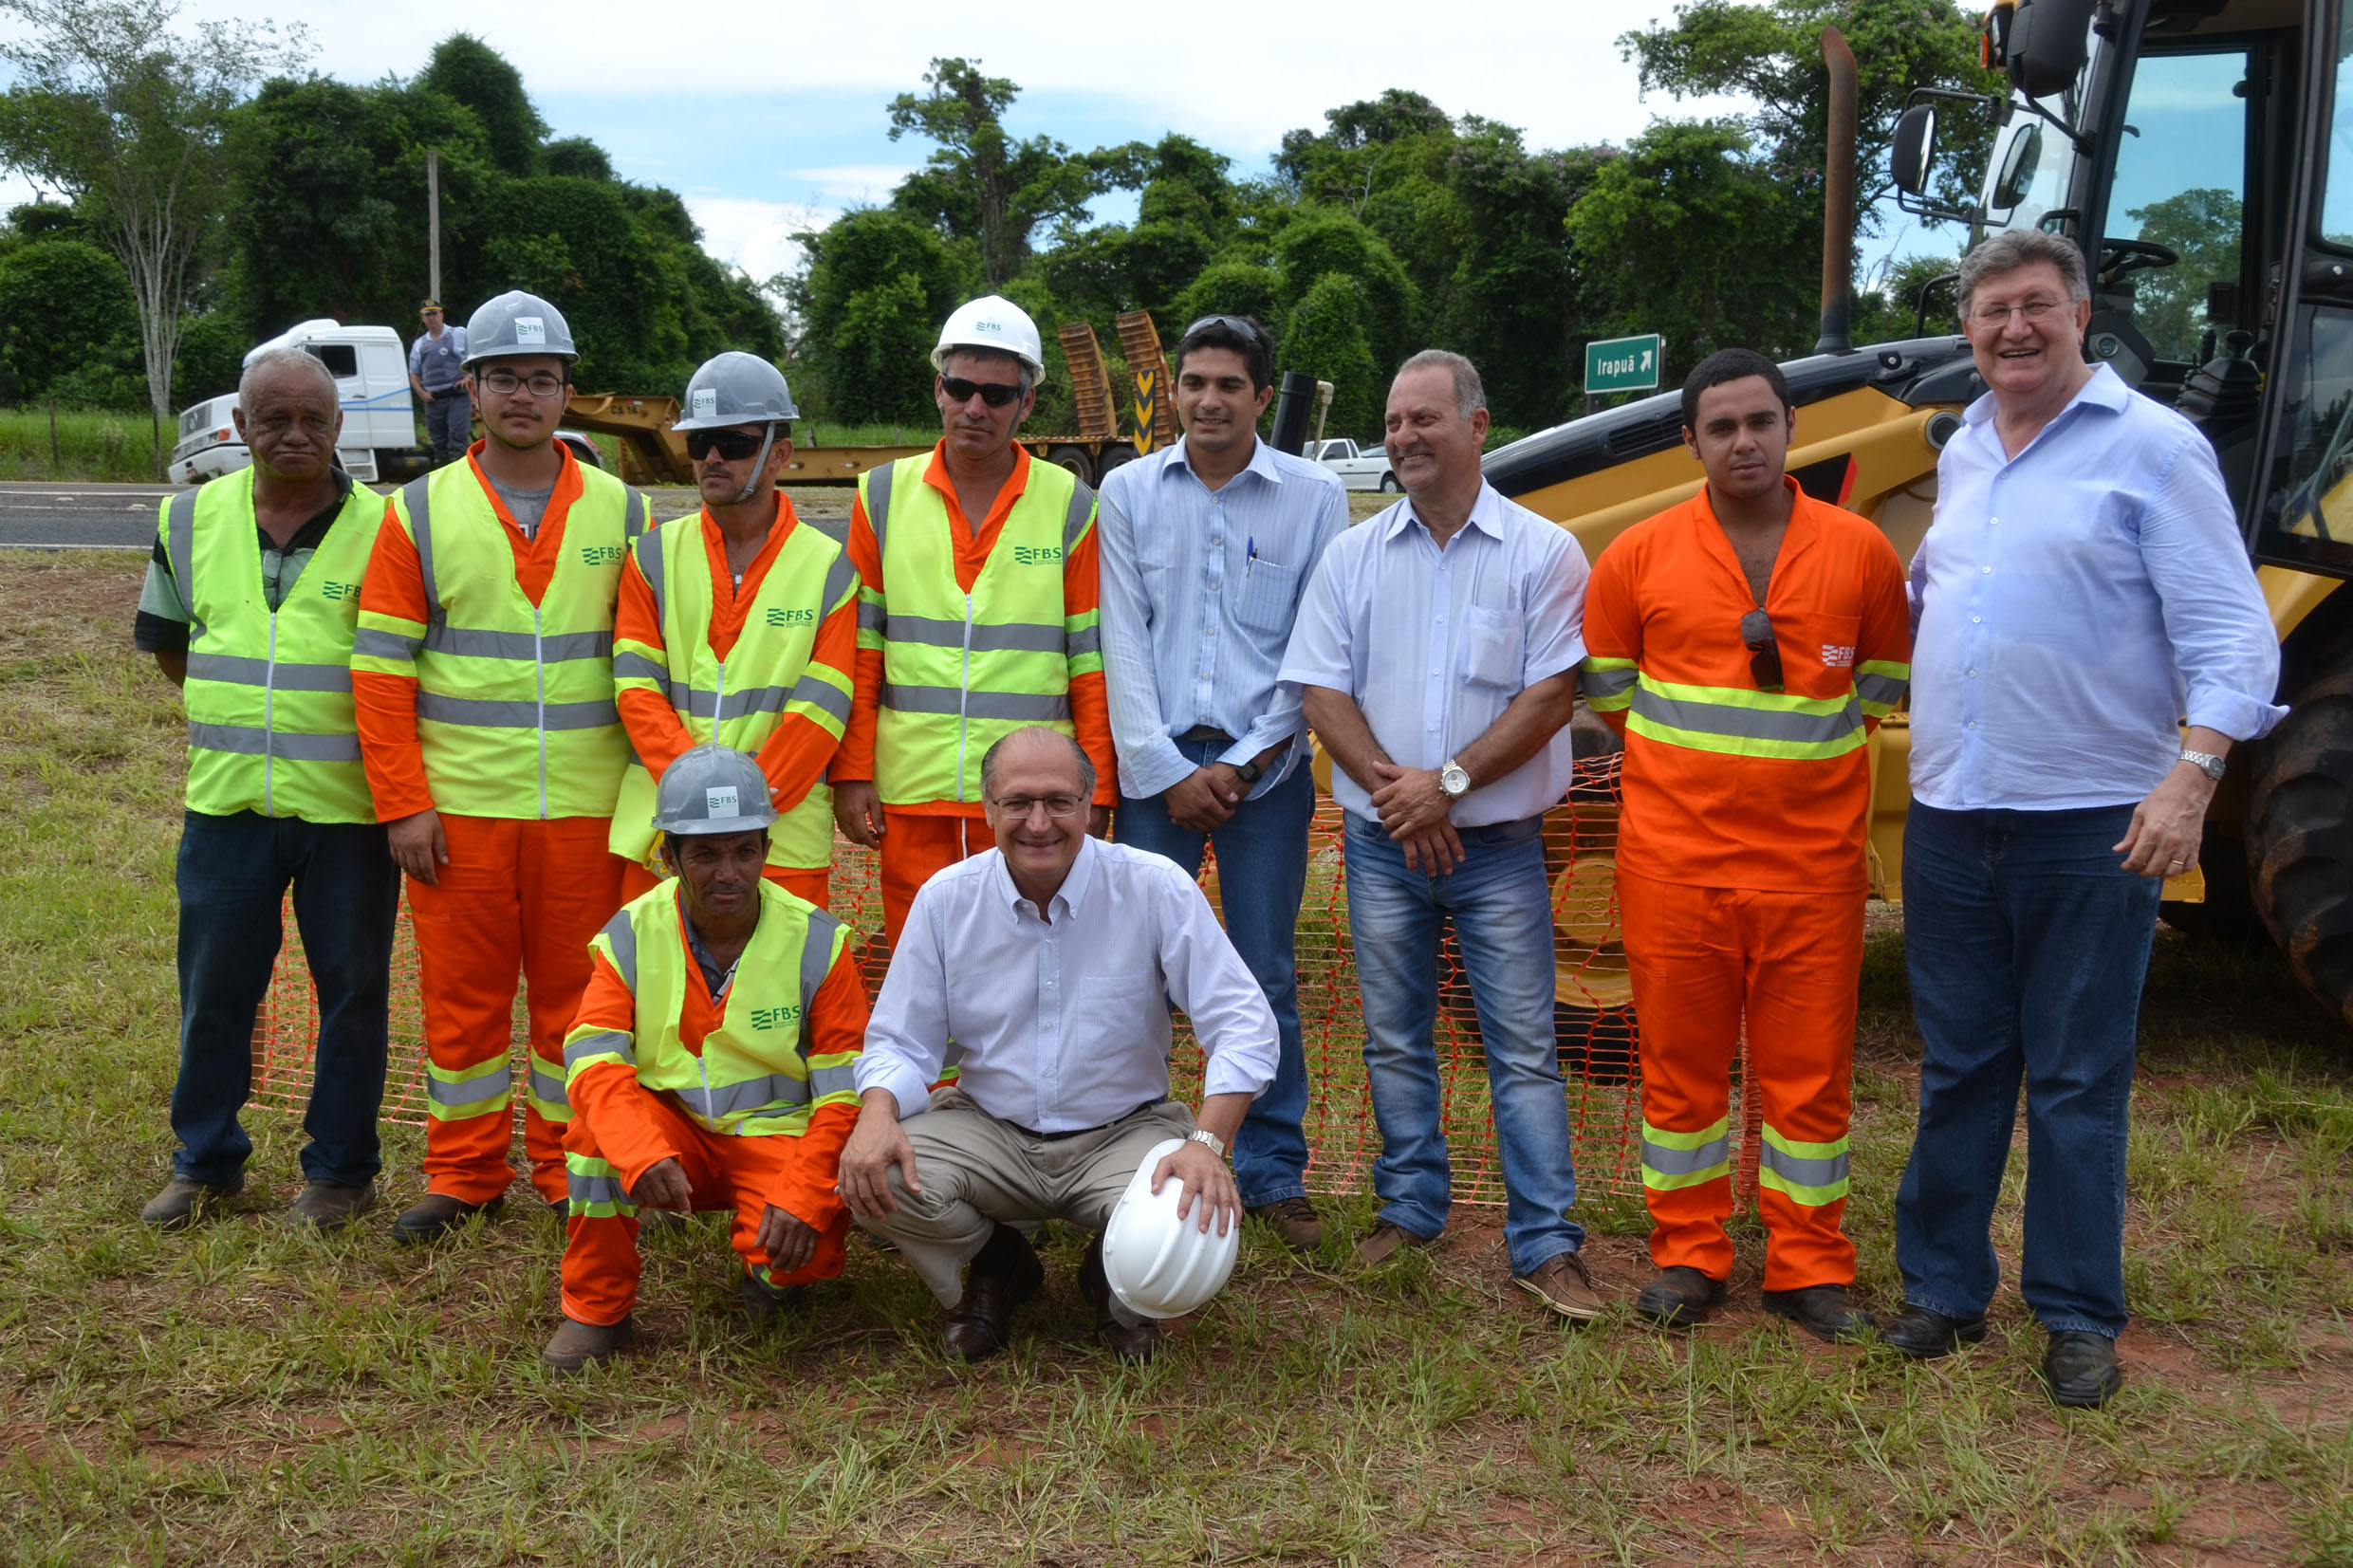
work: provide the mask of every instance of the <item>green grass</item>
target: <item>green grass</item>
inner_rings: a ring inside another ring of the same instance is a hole
[[[177,702],[126,645],[138,563],[8,553],[0,570],[0,1562],[1010,1563],[1329,1562],[2353,1562],[2353,1074],[2343,1041],[2268,951],[2198,949],[2167,932],[2152,976],[2132,1152],[2126,1393],[2106,1413],[2054,1412],[2033,1380],[2039,1343],[2013,1294],[1999,1300],[1985,1347],[1927,1367],[1800,1340],[1755,1310],[1761,1237],[1743,1221],[1732,1312],[1697,1337],[1666,1339],[1619,1315],[1584,1333],[1554,1327],[1504,1282],[1492,1215],[1465,1214],[1446,1247],[1362,1279],[1343,1261],[1370,1208],[1343,1199],[1324,1255],[1296,1264],[1252,1234],[1232,1287],[1148,1370],[1122,1369],[1090,1347],[1069,1278],[1081,1239],[1051,1239],[1049,1284],[999,1360],[961,1369],[934,1353],[935,1309],[897,1260],[862,1245],[807,1316],[754,1333],[733,1308],[731,1257],[716,1221],[649,1238],[638,1352],[576,1381],[551,1379],[535,1360],[552,1322],[558,1229],[526,1202],[471,1242],[420,1254],[392,1246],[381,1216],[351,1239],[303,1241],[272,1223],[292,1190],[299,1128],[259,1114],[249,1193],[232,1217],[185,1238],[153,1235],[134,1216],[166,1172],[175,1017],[172,876],[179,771]],[[1871,936],[1861,1024],[1853,1229],[1869,1300],[1893,1304],[1892,1193],[1908,1149],[1918,1049],[1903,998],[1899,931]],[[1642,1277],[1639,1214],[1603,1205],[1592,1248],[1607,1286]],[[405,1127],[388,1136],[388,1200],[414,1196],[421,1139]],[[1997,1243],[2014,1265],[2020,1164],[1999,1210]]]
[[[0,481],[154,482],[159,472],[150,420],[146,415],[63,408],[55,412],[53,448],[51,415],[46,407],[0,408]],[[177,434],[168,424],[162,432],[164,455],[168,456]]]

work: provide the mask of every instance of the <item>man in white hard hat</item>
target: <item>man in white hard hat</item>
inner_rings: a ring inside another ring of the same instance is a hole
[[[1152,1146],[1170,1137],[1189,1140],[1157,1169],[1151,1186],[1179,1180],[1185,1215],[1223,1232],[1241,1222],[1240,1199],[1225,1153],[1250,1105],[1276,1072],[1277,1030],[1263,992],[1218,926],[1196,882],[1165,858],[1091,838],[1084,827],[1097,779],[1091,758],[1068,734],[1031,725],[997,740],[978,764],[993,849],[938,873],[917,894],[880,996],[857,1074],[862,1107],[841,1161],[842,1192],[861,1225],[893,1242],[949,1313],[942,1340],[951,1356],[977,1361],[1005,1346],[1013,1310],[1041,1285],[1043,1266],[1017,1225],[1054,1218],[1100,1233]],[[1123,1359],[1149,1359],[1158,1329],[1108,1291],[1098,1235],[1088,1247],[1078,1283],[1096,1312],[1098,1336]],[[1207,1059],[1198,1117],[1169,1097],[1170,1001],[1187,1011]],[[959,1082],[931,1094],[953,1039],[963,1050]]]
[[[485,434],[466,457],[401,489],[379,535],[361,593],[352,669],[362,750],[376,808],[404,873],[419,956],[429,1095],[425,1197],[395,1221],[398,1240],[430,1242],[501,1201],[510,1180],[512,1011],[518,979],[528,979],[530,1044],[526,1134],[532,1184],[551,1207],[566,1201],[560,1132],[567,1117],[560,1049],[588,977],[587,942],[619,903],[623,864],[606,846],[628,747],[614,701],[611,633],[621,563],[646,521],[645,498],[600,470],[584,467],[554,436],[568,398],[576,350],[564,317],[547,302],[517,290],[486,302],[468,323],[468,367],[479,395]]]
[[[856,1119],[854,1065],[868,1017],[844,927],[765,876],[774,811],[763,768],[745,752],[706,743],[675,757],[659,781],[658,816],[668,879],[628,904],[593,939],[593,970],[564,1048],[574,1115],[564,1134],[570,1205],[562,1278],[562,1323],[542,1353],[548,1365],[565,1373],[612,1355],[628,1340],[639,1275],[638,1209],[732,1212],[741,1301],[756,1322],[793,1303],[806,1283],[840,1274],[849,1219],[836,1190],[839,1150]]]
[[[612,821],[611,849],[629,862],[622,895],[635,898],[658,881],[653,814],[657,781],[674,759],[693,746],[713,741],[757,756],[780,821],[770,834],[768,876],[806,900],[825,908],[834,833],[830,793],[822,779],[849,716],[857,635],[857,575],[844,550],[843,526],[804,523],[776,484],[791,460],[793,403],[784,377],[771,363],[749,354],[728,351],[708,361],[691,378],[676,430],[684,436],[703,499],[701,510],[662,524],[640,537],[623,572],[616,618],[614,666],[618,703],[634,752]]]
[[[862,580],[857,685],[850,724],[831,771],[839,823],[852,839],[879,851],[886,934],[895,944],[917,889],[936,870],[988,847],[977,762],[994,742],[1025,724],[1044,724],[1081,742],[1100,777],[1081,830],[1105,830],[1116,780],[1100,648],[1094,493],[1065,469],[1034,461],[1013,437],[1033,405],[1043,355],[1035,323],[1010,302],[990,295],[961,306],[946,322],[932,359],[944,435],[932,453],[875,469],[862,477],[851,518],[850,553]]]

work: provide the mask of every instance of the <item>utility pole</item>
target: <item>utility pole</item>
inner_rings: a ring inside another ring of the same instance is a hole
[[[439,301],[441,293],[440,242],[440,223],[438,183],[438,149],[428,149],[427,160],[429,222],[429,283],[428,297]]]

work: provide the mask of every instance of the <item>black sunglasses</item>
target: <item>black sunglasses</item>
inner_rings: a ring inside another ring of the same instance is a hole
[[[1744,614],[1740,621],[1740,635],[1745,647],[1751,652],[1752,678],[1760,690],[1769,692],[1782,692],[1785,685],[1784,670],[1773,626],[1765,611],[1758,609]]]
[[[1243,318],[1219,313],[1199,318],[1187,327],[1182,337],[1188,338],[1207,327],[1223,326],[1239,333],[1253,342],[1264,341],[1261,333],[1251,322]]]
[[[942,389],[952,401],[962,403],[978,394],[988,406],[994,408],[1010,404],[1024,395],[1019,383],[979,382],[958,378],[942,376],[940,382]]]
[[[759,451],[764,439],[762,435],[734,430],[704,430],[686,433],[684,439],[691,460],[703,461],[714,449],[724,461],[736,461],[752,456]]]

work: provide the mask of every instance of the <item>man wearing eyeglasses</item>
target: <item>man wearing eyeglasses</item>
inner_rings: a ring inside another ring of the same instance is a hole
[[[1307,1152],[1302,1122],[1309,1093],[1296,1002],[1294,933],[1304,890],[1315,791],[1299,693],[1276,681],[1301,598],[1326,546],[1348,526],[1345,492],[1323,466],[1276,452],[1254,430],[1273,396],[1270,340],[1256,321],[1221,314],[1194,322],[1175,348],[1176,406],[1185,433],[1180,441],[1106,476],[1101,505],[1103,655],[1121,777],[1120,839],[1197,874],[1206,844],[1214,843],[1225,928],[1266,992],[1281,1031],[1281,1059],[1274,1084],[1254,1102],[1235,1142],[1234,1170],[1246,1208],[1298,1252],[1321,1242],[1324,1227],[1303,1186]]]
[[[1077,738],[1102,779],[1087,810],[1085,829],[1100,834],[1108,826],[1114,766],[1100,646],[1094,492],[1065,469],[1034,461],[1013,439],[1034,403],[1043,353],[1035,323],[1010,301],[987,295],[953,312],[932,355],[943,436],[932,452],[874,469],[861,478],[850,523],[850,555],[861,580],[858,669],[850,721],[831,770],[838,824],[851,839],[879,851],[885,933],[895,945],[917,890],[936,871],[987,848],[978,761],[994,742],[1022,726],[1041,723]]]
[[[561,1045],[589,975],[587,943],[619,904],[623,862],[606,848],[628,747],[614,700],[613,614],[623,561],[646,521],[645,498],[602,470],[582,466],[555,437],[578,355],[563,316],[547,302],[516,290],[486,302],[468,323],[469,368],[480,397],[485,435],[466,456],[396,493],[361,588],[352,671],[364,766],[393,856],[404,872],[418,952],[428,1062],[427,1195],[395,1221],[401,1242],[430,1242],[499,1204],[510,1181],[512,1011],[518,977],[528,981],[529,1036],[526,1139],[534,1188],[560,1213],[568,1198],[561,1133],[569,1116]]]
[[[629,861],[622,895],[633,900],[668,875],[658,856],[653,820],[658,782],[672,761],[694,747],[713,742],[757,757],[779,818],[769,835],[767,876],[803,899],[825,908],[834,835],[831,796],[823,780],[849,715],[857,636],[857,576],[844,548],[843,524],[827,527],[800,520],[777,483],[792,458],[790,421],[796,412],[783,374],[756,356],[730,351],[709,360],[691,378],[676,430],[683,434],[704,501],[699,512],[664,523],[640,537],[622,574],[614,662],[618,704],[634,750],[613,818],[611,849]]]
[[[1637,1314],[1665,1326],[1694,1327],[1722,1301],[1734,1250],[1723,1226],[1732,1209],[1729,1075],[1745,1022],[1752,1073],[1746,1089],[1763,1097],[1760,1204],[1768,1233],[1763,1305],[1826,1341],[1856,1340],[1873,1325],[1849,1299],[1856,1252],[1844,1233],[1853,1036],[1862,941],[1872,729],[1904,695],[1909,631],[1899,562],[1882,533],[1860,517],[1806,494],[1784,470],[1795,415],[1782,371],[1762,354],[1731,348],[1703,359],[1682,386],[1683,437],[1707,476],[1698,496],[1626,530],[1596,561],[1586,599],[1584,687],[1591,708],[1626,738],[1616,881],[1640,1035],[1643,1117],[1642,1173],[1657,1275],[1637,1298]]]

